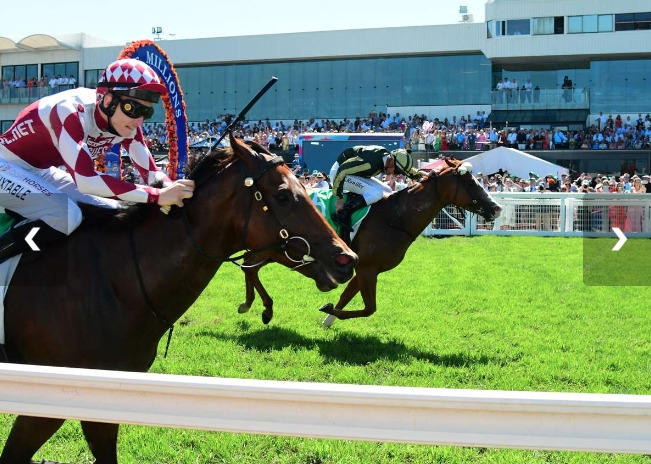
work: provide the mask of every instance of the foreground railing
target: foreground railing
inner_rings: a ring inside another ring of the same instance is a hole
[[[446,207],[422,234],[427,236],[450,235],[528,235],[551,236],[616,237],[612,227],[618,228],[629,237],[651,237],[651,194],[600,194],[596,193],[582,194],[552,193],[492,193],[493,198],[503,206],[503,212],[496,221],[488,223],[481,218],[474,215],[450,206]]]
[[[333,384],[214,378],[0,364],[0,411],[5,413],[182,428],[353,440],[468,446],[648,454],[651,450],[651,395],[633,395],[491,391]]]

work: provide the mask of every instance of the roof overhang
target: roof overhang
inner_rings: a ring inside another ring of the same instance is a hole
[[[69,50],[77,50],[78,48],[60,41],[54,37],[46,34],[34,34],[24,38],[18,42],[14,42],[14,41],[5,37],[0,37],[0,53],[5,53],[31,51]]]

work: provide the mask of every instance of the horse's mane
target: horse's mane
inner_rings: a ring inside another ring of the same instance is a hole
[[[138,224],[154,210],[160,207],[154,204],[130,203],[124,203],[125,209],[116,209],[104,208],[82,203],[78,203],[84,218],[80,228],[100,227],[105,229],[120,228],[131,228]],[[234,160],[233,151],[229,148],[220,148],[200,159],[193,159],[188,165],[186,173],[194,179],[198,188],[213,174],[220,171]],[[151,186],[158,188],[162,187],[162,181]]]

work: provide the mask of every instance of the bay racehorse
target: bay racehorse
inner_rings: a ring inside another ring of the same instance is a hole
[[[444,206],[451,204],[482,216],[489,222],[500,215],[501,208],[479,184],[472,175],[472,165],[458,160],[446,158],[439,161],[439,166],[413,187],[395,193],[372,205],[353,240],[351,247],[357,254],[359,259],[354,276],[342,293],[336,305],[326,304],[319,309],[328,314],[324,322],[324,326],[330,326],[336,318],[345,319],[371,316],[376,310],[377,275],[392,269],[402,261],[408,248],[432,221]],[[242,268],[245,272],[246,298],[237,311],[241,313],[248,311],[255,298],[255,290],[260,296],[265,308],[261,318],[266,325],[273,317],[273,301],[259,279],[259,266],[249,266],[246,260]],[[364,309],[344,311],[346,306],[359,291],[364,303]]]
[[[5,298],[5,354],[8,362],[71,367],[132,371],[147,371],[154,361],[160,339],[192,304],[211,280],[223,261],[242,249],[264,249],[270,258],[298,253],[297,259],[307,262],[300,271],[313,279],[320,290],[329,290],[351,278],[357,259],[315,208],[304,188],[281,160],[258,146],[251,147],[231,136],[231,148],[220,150],[208,158],[189,176],[197,182],[194,196],[177,215],[163,215],[155,205],[135,205],[116,216],[115,212],[84,210],[84,224],[67,240],[35,256],[24,255]],[[63,423],[64,419],[19,416],[14,423],[0,458],[2,464],[28,464],[35,453]],[[117,438],[119,425],[81,421],[82,430],[97,464],[117,464]],[[63,271],[68,273],[64,281],[51,285]]]

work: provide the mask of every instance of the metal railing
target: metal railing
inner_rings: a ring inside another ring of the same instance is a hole
[[[64,85],[51,86],[49,85],[33,87],[26,87],[5,86],[0,89],[0,104],[18,104],[31,103],[46,96],[54,94],[77,87],[77,84],[68,84]]]
[[[613,227],[618,228],[630,237],[651,237],[651,194],[617,194],[601,193],[579,194],[555,193],[492,193],[493,198],[503,207],[502,215],[493,222],[487,222],[482,218],[452,206],[448,206],[441,211],[430,226],[422,234],[426,236],[453,235],[526,235],[551,236],[614,237]]]
[[[493,110],[528,110],[534,109],[538,110],[543,109],[590,109],[590,88],[550,89],[546,88],[529,90],[517,89],[495,90],[491,91],[491,101]]]

